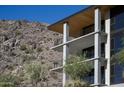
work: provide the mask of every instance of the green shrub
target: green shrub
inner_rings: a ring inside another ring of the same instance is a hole
[[[27,78],[31,81],[34,86],[36,86],[39,81],[45,81],[46,80],[47,72],[46,68],[47,70],[47,68],[39,63],[37,62],[32,62],[34,63],[26,64],[25,67],[25,74]]]
[[[21,80],[19,77],[9,74],[3,74],[1,75],[0,76],[0,87],[11,87],[18,86],[20,84]]]
[[[15,85],[11,82],[0,82],[0,87],[14,87]]]
[[[67,81],[67,84],[66,82],[65,87],[88,87],[89,85],[89,83],[85,81],[75,80],[70,80],[72,81]]]
[[[88,62],[80,62],[86,59],[85,58],[80,56],[72,56],[67,60],[66,64],[67,63],[64,67],[65,72],[72,78],[70,79],[77,80],[81,80],[79,79],[83,78],[88,75],[88,74],[92,69],[92,64],[91,64]]]

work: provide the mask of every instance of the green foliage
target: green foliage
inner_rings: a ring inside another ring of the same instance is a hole
[[[15,85],[11,82],[0,82],[0,87],[14,87]]]
[[[89,83],[85,81],[75,80],[70,80],[72,81],[68,81],[65,86],[66,87],[88,87],[89,85]]]
[[[10,74],[4,74],[0,75],[0,87],[11,87],[18,86],[21,81],[19,80],[22,80],[18,77]]]
[[[92,68],[92,65],[88,62],[80,62],[86,59],[85,58],[80,56],[72,56],[67,60],[66,64],[67,63],[64,67],[65,72],[74,80],[80,80],[80,79],[85,77],[86,75],[87,77],[88,72],[90,72]]]
[[[25,74],[28,79],[35,85],[40,81],[45,81],[47,77],[46,78],[47,74],[47,68],[39,63],[37,62],[32,62],[34,63],[26,64],[25,67]]]

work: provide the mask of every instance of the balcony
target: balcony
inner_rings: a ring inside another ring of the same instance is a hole
[[[99,32],[91,32],[91,33],[81,36],[77,38],[71,39],[73,40],[68,41],[65,43],[60,44],[53,47],[51,47],[51,49],[56,50],[60,52],[64,51],[63,50],[63,45],[68,45],[69,47],[69,53],[72,54],[81,54],[82,53],[82,49],[88,48],[89,47],[94,46],[94,35]],[[102,43],[106,42],[106,38],[107,34],[104,32],[102,31],[98,33],[102,34],[101,35],[101,43]]]

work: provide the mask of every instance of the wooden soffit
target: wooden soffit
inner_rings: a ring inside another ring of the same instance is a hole
[[[57,22],[49,26],[48,25],[48,29],[56,32],[63,33],[63,24],[64,22],[68,22],[69,24],[69,29],[70,27],[69,32],[70,36],[77,37],[80,35],[82,28],[88,26],[92,24],[94,24],[94,9],[98,7],[100,8],[102,16],[102,20],[106,19],[105,18],[105,15],[108,10],[112,7],[114,6],[106,5],[100,5],[98,6],[91,6],[74,14]]]

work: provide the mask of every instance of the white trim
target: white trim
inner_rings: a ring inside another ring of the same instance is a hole
[[[102,57],[100,58],[92,58],[84,60],[85,61],[78,62],[76,63],[80,63],[79,64],[83,62],[95,62],[93,61],[98,59],[102,61],[100,62],[105,62],[106,60],[106,59]],[[64,66],[59,66],[61,67],[57,67],[55,68],[49,70],[51,71],[55,71],[61,69],[63,69]],[[70,65],[72,65],[71,63]]]
[[[66,42],[52,47],[49,49],[55,49],[63,46],[67,44],[69,44],[81,39],[86,38],[98,33],[104,36],[104,35],[108,35],[104,32],[102,31],[100,32],[93,32],[79,37]]]
[[[105,72],[105,84],[109,86],[110,86],[110,64],[111,50],[111,39],[110,26],[111,28],[110,24],[111,26],[110,20],[111,22],[110,17],[110,12],[109,10],[106,14],[105,27],[105,31],[107,34],[107,41],[105,45],[105,57],[107,60],[107,62]]]
[[[97,59],[96,61],[95,59],[94,66],[94,84],[96,85],[100,85],[101,83],[101,63],[99,59]],[[97,33],[93,36],[95,36],[94,39],[94,54],[95,58],[100,58],[101,56],[101,35],[98,33]],[[101,32],[101,12],[99,8],[97,8],[97,10],[96,8],[94,12],[95,14],[95,18],[94,22],[95,20],[95,26],[94,24],[95,28],[94,26],[95,30],[95,32]]]
[[[69,27],[68,23],[64,23],[63,26],[63,43],[66,43],[68,41],[69,37]],[[66,63],[66,61],[68,57],[69,53],[69,49],[68,45],[64,44],[66,45],[63,45],[63,67]],[[64,87],[66,83],[66,79],[67,77],[65,72],[63,68],[63,82],[62,80],[63,84],[63,88]]]

